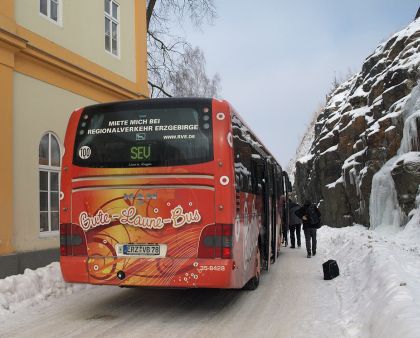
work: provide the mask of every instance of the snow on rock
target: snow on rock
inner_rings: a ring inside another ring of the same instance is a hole
[[[312,156],[311,155],[307,156],[313,141],[314,141],[314,126],[318,113],[314,113],[314,114],[302,140],[297,149],[294,158],[291,159],[287,166],[286,170],[289,176],[289,178],[292,184],[294,183],[296,168],[296,162],[300,162],[304,163],[310,160]]]
[[[344,180],[342,176],[341,176],[334,182],[326,185],[326,187],[332,189],[330,188],[334,188],[337,184],[342,183],[344,183]]]
[[[323,201],[319,205],[326,223],[341,227],[355,223],[375,226],[388,224],[397,229],[408,221],[408,215],[414,204],[416,184],[408,181],[420,181],[419,175],[404,174],[405,168],[394,168],[394,164],[400,161],[395,159],[388,163],[395,156],[410,152],[420,152],[420,102],[416,103],[420,92],[418,88],[420,63],[420,18],[418,18],[377,47],[365,61],[360,72],[340,85],[329,95],[327,103],[318,116],[314,128],[305,135],[304,140],[313,140],[309,150],[307,144],[303,148],[306,152],[300,151],[298,158],[305,159],[292,162],[295,166],[295,189],[299,200]]]
[[[89,287],[81,284],[71,284],[65,283],[62,277],[59,262],[55,262],[45,267],[34,270],[26,269],[23,274],[10,276],[0,280],[0,314],[8,312],[13,312],[20,308],[24,308],[57,297],[64,295],[68,295],[79,290]]]

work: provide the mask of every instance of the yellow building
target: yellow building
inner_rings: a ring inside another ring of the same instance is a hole
[[[58,259],[59,235],[58,228],[59,206],[59,173],[66,125],[71,112],[78,107],[101,102],[142,98],[148,95],[147,78],[146,27],[145,20],[146,4],[144,0],[0,0],[0,216],[0,277],[23,272],[24,268],[34,268]]]

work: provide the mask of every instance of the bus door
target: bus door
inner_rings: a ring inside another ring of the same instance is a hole
[[[267,248],[266,253],[269,260],[268,264],[274,262],[272,261],[273,257],[272,242],[274,236],[273,229],[274,231],[273,213],[273,209],[274,204],[273,197],[273,183],[272,174],[273,166],[268,159],[265,166],[265,177],[264,182],[265,180],[265,209],[266,229],[267,229],[266,233],[265,240],[267,244]]]
[[[260,157],[253,159],[253,165],[255,181],[255,188],[258,196],[260,197],[262,205],[260,210],[261,214],[261,228],[260,232],[261,244],[261,248],[262,260],[261,265],[263,269],[268,270],[269,266],[270,248],[270,215],[269,211],[270,209],[269,190],[270,192],[269,186],[268,167],[266,161]]]
[[[271,213],[271,263],[275,262],[277,255],[277,239],[278,235],[277,222],[277,218],[278,196],[276,180],[276,171],[277,173],[276,167],[270,165],[270,174],[272,194],[271,195],[272,204]]]

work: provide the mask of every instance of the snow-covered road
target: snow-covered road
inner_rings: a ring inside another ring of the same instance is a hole
[[[323,281],[322,274],[323,248],[313,259],[307,259],[303,248],[299,249],[284,248],[280,258],[269,273],[264,274],[259,287],[256,291],[226,290],[171,290],[149,289],[123,289],[112,287],[91,287],[84,290],[5,315],[0,320],[0,336],[9,337],[183,337],[254,337],[258,335],[269,337],[291,336],[296,337],[342,337],[346,336],[344,329],[336,319],[340,308],[340,299],[337,294],[334,281]]]
[[[0,291],[4,293],[0,300],[0,337],[242,337],[396,337],[420,337],[420,289],[418,283],[420,272],[420,251],[417,239],[411,243],[395,238],[394,242],[362,227],[356,226],[344,229],[334,229],[323,227],[319,232],[319,248],[316,257],[307,260],[304,248],[296,249],[284,248],[278,261],[269,272],[264,274],[257,291],[228,290],[194,290],[122,289],[114,287],[77,287],[61,284],[58,263],[49,267],[49,272],[28,272],[23,275],[0,280]],[[334,257],[339,263],[341,275],[332,281],[323,281],[322,262]],[[23,297],[21,288],[29,285],[23,281],[25,274],[34,288],[42,288],[41,281],[46,279],[45,274],[58,275],[48,290],[29,292]],[[18,304],[20,297],[26,299],[23,306]]]

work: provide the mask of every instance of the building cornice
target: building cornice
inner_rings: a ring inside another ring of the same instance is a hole
[[[16,33],[11,32],[12,29],[5,29],[0,26],[0,63],[12,68],[16,71],[71,91],[83,96],[87,95],[84,87],[89,86],[93,87],[88,97],[96,101],[109,100],[116,100],[148,98],[147,93],[140,92],[140,88],[146,87],[141,85],[140,81],[147,83],[147,79],[143,79],[137,78],[137,83],[129,80],[73,52],[50,41],[16,24]],[[50,74],[52,67],[57,73],[57,75],[61,74],[61,80],[58,76],[52,77],[46,77],[40,68],[48,68]],[[74,84],[74,79],[78,79],[86,84],[78,89]],[[106,94],[101,94],[95,95],[93,89],[99,91],[103,90]],[[66,79],[73,79],[73,85],[68,85]]]

